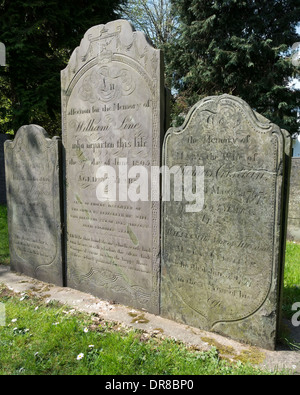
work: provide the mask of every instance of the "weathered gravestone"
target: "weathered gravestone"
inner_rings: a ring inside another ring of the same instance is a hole
[[[9,138],[9,136],[4,134],[0,134],[0,204],[6,204],[6,195],[5,176],[5,171],[4,152],[4,144]]]
[[[61,213],[60,176],[61,141],[57,138],[50,139],[44,129],[37,125],[21,126],[16,135],[14,141],[5,143],[5,157],[9,238],[11,269],[37,279],[61,286],[63,285],[63,259]]]
[[[204,175],[204,204],[201,211],[196,204],[194,212],[189,212],[193,206],[185,199],[167,202],[163,206],[163,225],[162,238],[163,260],[162,264],[161,307],[163,316],[206,330],[217,332],[235,339],[274,350],[280,312],[280,299],[283,270],[282,266],[285,229],[284,230],[285,200],[283,191],[286,187],[284,177],[288,172],[284,165],[289,163],[285,156],[290,146],[285,147],[286,133],[255,112],[243,100],[227,95],[205,98],[195,105],[181,128],[169,130],[165,139],[163,157],[167,167],[180,166],[174,177],[183,172],[184,166],[191,166],[195,175],[197,165]],[[171,177],[171,192],[176,185],[177,200],[180,180]],[[194,177],[193,191],[197,190]]]
[[[293,241],[300,242],[300,158],[292,158],[291,178],[290,185],[289,211],[288,222],[288,237],[287,235],[288,240]]]
[[[66,216],[67,244],[66,253],[68,286],[111,300],[155,313],[159,312],[159,293],[160,207],[158,200],[159,183],[152,185],[157,198],[151,203],[150,184],[151,166],[159,166],[161,138],[164,122],[164,90],[162,53],[150,45],[143,33],[134,31],[127,21],[118,20],[107,24],[93,27],[85,35],[80,45],[74,52],[66,69],[62,71],[63,135],[66,172]],[[145,166],[140,172],[134,166]],[[107,177],[116,182],[109,183]]]

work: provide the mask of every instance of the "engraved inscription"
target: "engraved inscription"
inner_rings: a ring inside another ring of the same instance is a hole
[[[129,23],[125,21],[117,21],[103,26],[91,28],[77,51],[77,56],[70,59],[70,67],[77,71],[72,79],[68,80],[68,68],[62,73],[63,91],[63,137],[66,154],[67,240],[68,281],[70,286],[93,293],[101,297],[157,313],[159,309],[158,281],[159,271],[157,264],[159,252],[159,203],[139,200],[132,201],[122,194],[122,188],[117,188],[116,201],[102,201],[100,183],[105,182],[105,173],[99,176],[99,170],[105,166],[116,169],[117,178],[116,183],[120,186],[128,179],[128,188],[135,188],[136,195],[140,193],[138,183],[140,174],[131,174],[129,170],[132,166],[143,163],[151,175],[151,165],[160,165],[160,151],[159,142],[161,130],[160,116],[161,106],[159,93],[161,77],[157,65],[160,53],[147,43],[143,35],[133,31]],[[154,73],[151,62],[145,63],[145,56],[137,56],[142,47],[157,60]],[[124,174],[117,173],[120,165],[124,170]]]
[[[106,66],[102,66],[93,70],[89,75],[84,78],[81,88],[79,90],[79,98],[90,103],[94,103],[98,101],[107,102],[118,99],[123,96],[129,96],[135,89],[135,84],[129,71],[125,68],[113,73],[111,69]]]
[[[299,195],[300,185],[300,158],[292,158],[291,177],[290,184],[289,205],[288,228],[288,240],[293,241],[300,242],[300,199]]]
[[[59,175],[59,141],[49,139],[46,133],[41,127],[33,125],[23,127],[18,131],[14,142],[7,142],[5,148],[8,200],[8,212],[11,258],[11,264],[13,269],[44,281],[51,282],[59,285],[63,284],[63,276],[61,242]]]
[[[273,288],[274,274],[274,263],[278,257],[276,250],[278,232],[277,228],[281,170],[280,151],[282,147],[282,135],[273,131],[269,123],[261,124],[244,102],[227,95],[218,98],[208,98],[194,107],[182,129],[169,131],[165,139],[164,150],[165,166],[204,166],[205,185],[204,189],[205,203],[202,212],[190,214],[185,211],[185,202],[165,202],[163,210],[163,248],[164,252],[162,270],[162,307],[164,315],[205,329],[214,330],[221,323],[241,321],[255,314],[264,304]]]

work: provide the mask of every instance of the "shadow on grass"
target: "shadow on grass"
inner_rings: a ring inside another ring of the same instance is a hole
[[[7,215],[7,207],[4,205],[0,205],[0,264],[7,265],[9,265],[10,261],[9,252],[9,240],[8,236]]]

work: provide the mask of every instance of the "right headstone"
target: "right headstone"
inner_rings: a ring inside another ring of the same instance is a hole
[[[300,158],[292,158],[291,178],[290,185],[290,194],[289,207],[288,228],[288,240],[293,241],[300,242],[300,182]]]
[[[163,205],[161,311],[163,316],[206,330],[217,332],[234,339],[269,349],[275,348],[280,312],[280,294],[283,270],[282,266],[283,256],[281,249],[285,232],[283,225],[286,200],[284,196],[285,179],[285,146],[286,136],[281,129],[256,113],[241,99],[228,95],[205,98],[192,108],[183,126],[178,129],[171,128],[166,134],[162,158],[165,166],[164,179],[165,192],[170,186],[171,196]],[[191,199],[202,193],[204,192],[204,205],[194,203]],[[189,174],[193,176],[192,191],[188,189]],[[182,179],[182,202],[179,192]],[[204,174],[204,191],[200,189]],[[167,174],[173,174],[168,181]]]

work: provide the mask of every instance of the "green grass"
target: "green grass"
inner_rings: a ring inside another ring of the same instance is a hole
[[[295,302],[300,302],[300,244],[288,242],[287,244],[286,253],[285,271],[284,282],[283,305],[283,313],[286,318],[290,319],[295,312],[292,311],[292,307]]]
[[[3,264],[8,265],[10,261],[9,258],[9,246],[8,237],[7,216],[7,210],[6,206],[0,205],[0,264]]]
[[[18,297],[2,285],[0,291],[0,299],[6,308],[6,325],[0,328],[0,375],[210,375],[255,375],[265,373],[248,365],[240,362],[232,364],[220,358],[217,350],[213,348],[207,352],[202,352],[190,349],[177,341],[150,337],[146,337],[142,331],[126,329],[117,324],[104,322],[97,316],[80,313],[76,313],[65,306],[54,303],[46,304],[43,300],[28,296]]]

